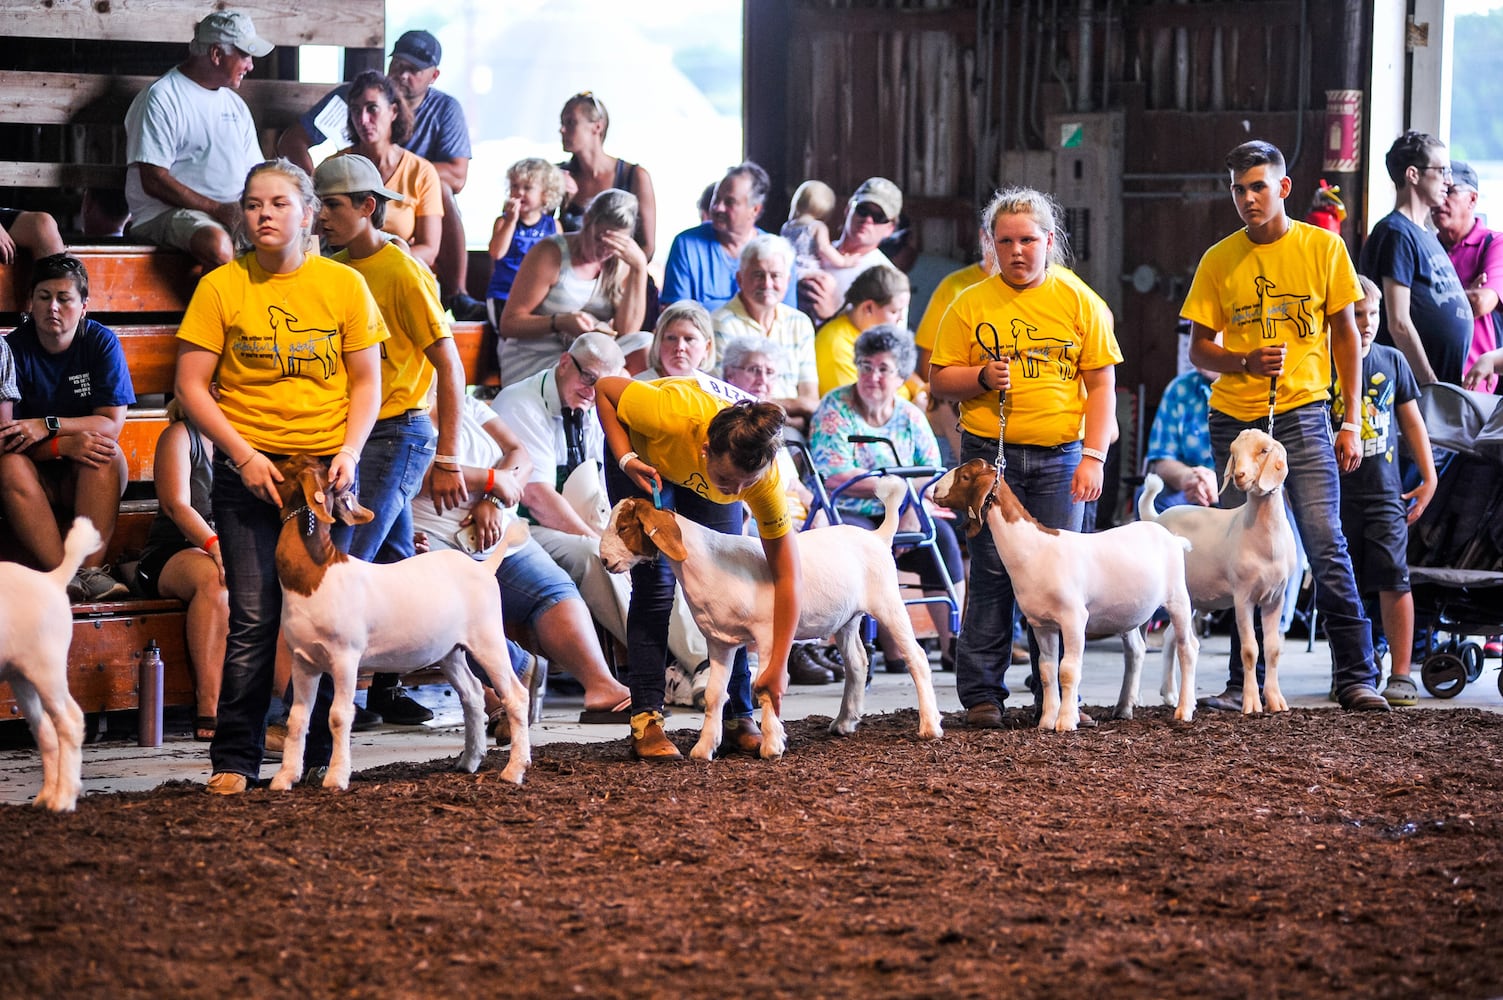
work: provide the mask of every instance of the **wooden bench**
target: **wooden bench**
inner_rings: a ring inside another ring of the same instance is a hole
[[[90,314],[112,328],[120,339],[139,403],[129,409],[120,440],[129,468],[129,483],[115,531],[106,550],[106,561],[114,565],[140,553],[157,510],[153,484],[156,441],[168,423],[160,398],[172,393],[177,352],[176,321],[144,324],[112,322],[115,317],[132,318],[137,309],[176,320],[191,294],[198,273],[187,256],[147,246],[75,248],[86,259],[91,281]],[[164,705],[193,706],[194,686],[186,648],[186,607],[179,601],[133,599],[74,605],[74,628],[69,660],[69,688],[85,713],[137,709],[137,680],[141,655],[150,641],[157,641],[164,665]],[[481,323],[460,323],[451,327],[470,385],[497,383],[494,338]],[[24,302],[25,278],[16,275],[26,266],[0,267],[0,329],[9,330],[17,322],[13,302]],[[0,683],[0,720],[21,717],[9,686]],[[20,558],[19,546],[0,521],[0,558]],[[6,299],[4,290],[20,288],[20,295]]]

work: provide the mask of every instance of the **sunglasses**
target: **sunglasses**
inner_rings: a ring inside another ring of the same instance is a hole
[[[606,114],[603,106],[593,92],[587,90],[573,95],[566,103],[566,107],[578,103],[588,102],[594,110],[596,120],[604,118]]]
[[[865,218],[879,225],[889,222],[890,220],[880,208],[870,203],[864,202],[855,205],[854,214],[859,217]]]

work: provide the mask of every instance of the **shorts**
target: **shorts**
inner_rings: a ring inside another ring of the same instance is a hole
[[[177,542],[147,548],[143,553],[136,567],[134,583],[144,598],[157,599],[163,597],[158,586],[164,567],[171,558],[180,552],[195,547],[184,538]]]
[[[571,598],[580,599],[579,591],[570,577],[535,540],[529,539],[526,544],[506,556],[496,574],[501,589],[503,616],[507,621],[524,623],[536,630],[537,619],[559,602]]]
[[[1375,496],[1343,493],[1341,500],[1341,526],[1346,537],[1358,593],[1365,596],[1383,592],[1407,593],[1411,590],[1406,557],[1408,539],[1405,503],[1397,494]]]
[[[196,210],[178,208],[165,211],[145,221],[132,221],[127,230],[128,237],[157,245],[189,251],[193,235],[202,228],[209,227],[225,231],[221,223],[206,213]]]

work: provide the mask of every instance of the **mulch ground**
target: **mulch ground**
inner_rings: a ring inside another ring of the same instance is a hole
[[[8,887],[0,904],[0,996],[455,995],[630,997],[1167,997],[1483,997],[1503,994],[1503,716],[1467,711],[1404,711],[1381,718],[1311,710],[1250,719],[1207,713],[1185,727],[1152,708],[1134,720],[1065,736],[1025,729],[971,733],[953,716],[942,742],[919,743],[914,712],[869,718],[854,738],[831,739],[821,719],[791,723],[788,757],[655,767],[630,761],[626,744],[543,746],[522,789],[501,782],[497,752],[476,776],[451,773],[440,763],[364,771],[344,795],[311,788],[218,800],[185,783],[146,793],[87,797],[71,817],[17,807],[0,809]]]

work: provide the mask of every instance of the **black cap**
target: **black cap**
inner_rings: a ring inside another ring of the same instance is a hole
[[[434,35],[424,30],[414,30],[405,33],[399,37],[391,53],[392,58],[400,58],[419,69],[425,69],[438,66],[441,59],[441,46]]]

